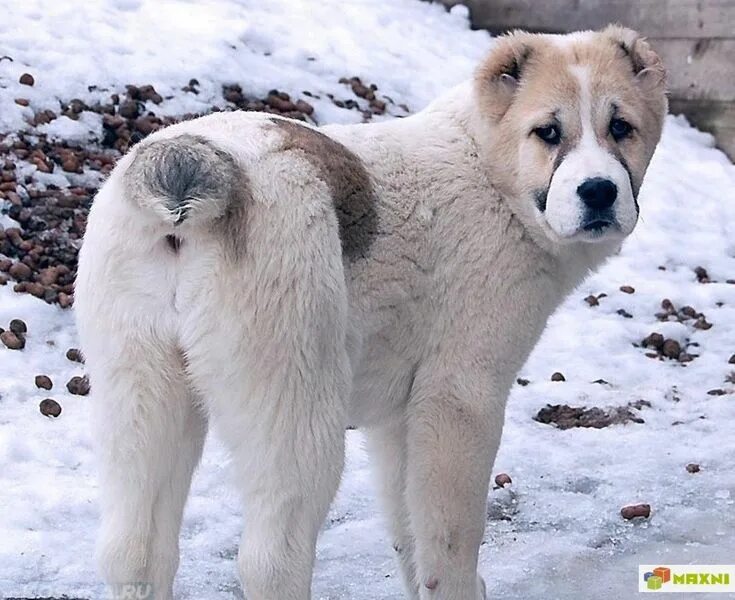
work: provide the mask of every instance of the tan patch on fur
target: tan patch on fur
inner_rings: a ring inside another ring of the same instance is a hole
[[[318,175],[327,185],[331,194],[340,228],[340,237],[344,254],[351,260],[367,256],[372,241],[377,231],[376,199],[370,178],[361,160],[345,146],[316,130],[292,120],[277,118],[273,118],[270,123],[283,134],[281,151],[295,151],[303,155],[318,171]]]

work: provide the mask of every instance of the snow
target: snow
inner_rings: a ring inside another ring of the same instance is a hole
[[[552,319],[535,351],[519,375],[532,383],[512,389],[502,445],[493,471],[511,474],[512,488],[490,491],[488,526],[479,564],[491,597],[511,599],[628,598],[636,591],[638,563],[730,563],[735,553],[734,395],[708,396],[712,388],[735,389],[725,378],[735,367],[727,362],[735,350],[735,286],[723,282],[735,276],[735,168],[712,144],[712,138],[689,127],[683,119],[670,116],[641,197],[641,222],[620,253],[575,291]],[[32,113],[76,97],[90,103],[129,84],[152,84],[167,99],[156,109],[172,115],[198,111],[221,102],[221,84],[237,82],[249,93],[262,94],[275,86],[299,98],[303,89],[323,95],[315,105],[318,122],[353,122],[360,113],[336,108],[324,94],[345,95],[339,77],[356,75],[414,111],[467,75],[492,42],[485,33],[469,31],[464,8],[447,13],[438,5],[410,0],[324,0],[320,2],[211,0],[198,4],[177,0],[102,0],[84,3],[8,0],[0,27],[0,47],[14,60],[0,60],[0,131],[18,130]],[[19,317],[29,324],[27,347],[22,351],[0,350],[0,596],[100,598],[91,559],[97,517],[94,453],[88,428],[90,398],[68,395],[64,383],[84,369],[64,356],[77,342],[71,314],[0,286],[0,327]],[[320,538],[314,584],[314,598],[367,600],[402,598],[389,536],[383,525],[360,432],[348,432],[348,463],[342,486]],[[216,600],[240,597],[233,563],[240,534],[240,508],[229,478],[227,457],[216,439],[209,440],[186,510],[177,591],[181,599]],[[621,406],[641,398],[652,404],[640,412],[646,423],[562,431],[531,419],[543,405]],[[637,343],[654,330],[676,339],[700,356],[686,365],[647,358]],[[655,316],[663,297],[705,313],[712,329],[695,330],[691,323],[660,323]],[[40,129],[51,135],[83,142],[99,125],[90,118],[79,122],[58,119]],[[650,502],[653,517],[641,523],[623,522],[618,513],[623,504]],[[57,399],[64,411],[55,421],[39,414],[38,402],[47,396]],[[53,391],[36,390],[33,377],[41,372],[53,378]],[[193,76],[200,81],[200,95],[179,92]],[[714,283],[698,283],[693,267],[706,267]],[[21,73],[31,72],[37,82],[32,88],[17,83]],[[584,296],[606,292],[599,306],[589,307]],[[701,473],[687,474],[686,463],[701,463]],[[564,372],[566,382],[550,382],[554,371]],[[29,98],[31,109],[15,104],[17,97]],[[622,284],[635,287],[634,295],[619,291]],[[615,312],[622,308],[634,316],[628,320]]]

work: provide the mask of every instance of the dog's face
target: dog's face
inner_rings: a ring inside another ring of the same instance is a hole
[[[487,140],[483,140],[494,183],[514,204],[514,209],[528,226],[539,228],[555,243],[590,242],[623,238],[634,229],[639,211],[637,196],[646,170],[660,136],[667,105],[665,94],[665,73],[659,58],[635,32],[618,27],[609,27],[601,32],[588,32],[559,36],[516,33],[500,38],[490,56],[476,73],[475,90]]]

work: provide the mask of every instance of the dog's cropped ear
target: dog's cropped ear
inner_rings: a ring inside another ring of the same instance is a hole
[[[486,113],[494,120],[500,120],[507,111],[511,104],[514,96],[523,79],[524,69],[532,53],[530,41],[531,36],[525,32],[517,31],[498,38],[489,55],[479,67],[475,75],[475,86]]]
[[[618,47],[623,55],[630,61],[632,70],[638,85],[644,93],[666,92],[666,71],[661,59],[644,38],[634,30],[617,25],[610,25],[604,31]]]

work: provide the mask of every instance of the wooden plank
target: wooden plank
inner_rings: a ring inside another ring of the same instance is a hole
[[[735,103],[722,101],[670,99],[670,113],[675,114],[684,114],[695,127],[711,133],[716,137],[717,146],[729,156],[731,160],[735,161]]]
[[[735,101],[735,39],[726,40],[722,39],[713,40],[699,39],[652,39],[650,41],[653,47],[660,55],[667,69],[669,88],[671,96],[683,99],[697,99],[706,98],[719,101]]]
[[[651,37],[664,38],[731,38],[735,36],[735,0],[441,0],[448,6],[460,3],[467,5],[470,9],[473,27],[497,33],[517,28],[546,32],[563,32],[582,29],[598,28],[612,22],[618,22],[642,32]]]

